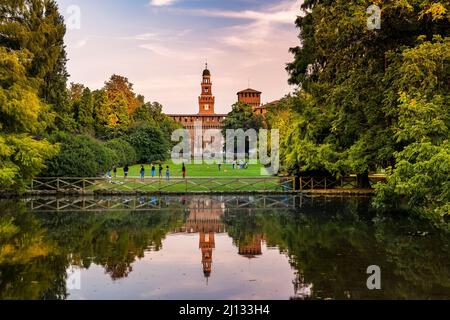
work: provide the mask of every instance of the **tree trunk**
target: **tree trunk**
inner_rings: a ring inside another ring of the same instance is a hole
[[[361,174],[357,174],[357,187],[361,189],[370,189],[371,187],[370,181],[369,178],[369,173],[367,172],[365,172]]]

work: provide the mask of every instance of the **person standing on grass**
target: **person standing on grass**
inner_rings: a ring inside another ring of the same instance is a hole
[[[237,169],[236,168],[236,160],[233,160],[232,164],[233,166],[233,170]]]
[[[156,167],[154,163],[152,163],[151,174],[152,174],[152,178],[155,178],[156,174]]]
[[[170,179],[170,170],[169,166],[166,166],[166,180],[169,181]]]
[[[219,163],[218,165],[219,173],[221,171],[222,163]]]
[[[124,168],[124,178],[126,179],[128,176],[129,168],[127,164],[126,164]]]
[[[114,178],[117,178],[117,166],[115,165],[114,164],[113,169]]]
[[[144,165],[141,165],[140,174],[142,182],[143,180],[144,182],[145,174],[145,170]]]
[[[159,178],[162,179],[163,177],[163,167],[161,163],[159,165]]]
[[[183,162],[182,169],[182,173],[183,179],[186,179],[186,167],[184,163]]]

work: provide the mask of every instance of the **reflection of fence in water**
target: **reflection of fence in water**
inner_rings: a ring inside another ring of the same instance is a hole
[[[131,197],[64,197],[60,198],[54,197],[38,197],[27,200],[29,209],[36,212],[82,212],[123,211],[153,211],[166,210],[170,211],[177,210],[188,210],[192,209],[192,203],[197,201],[198,197],[188,196],[135,196]],[[295,208],[301,202],[300,195],[296,196],[278,196],[259,195],[255,196],[212,196],[204,197],[221,204],[223,210],[272,209],[282,209]],[[209,210],[207,207],[203,210]]]
[[[34,178],[31,183],[29,191],[46,191],[58,193],[69,192],[76,192],[85,193],[97,191],[140,192],[157,192],[161,193],[180,192],[287,192],[285,193],[297,191],[295,178],[289,177],[263,177],[241,178],[225,178],[221,177],[207,178],[186,178],[188,179],[174,178],[168,180],[156,178],[148,178],[144,179],[134,178],[68,178]]]

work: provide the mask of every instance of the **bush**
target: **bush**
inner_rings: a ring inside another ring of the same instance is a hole
[[[148,163],[158,161],[166,161],[169,155],[170,144],[162,131],[158,128],[147,126],[142,126],[132,130],[126,139],[135,149],[140,163]]]
[[[72,136],[65,133],[58,133],[50,137],[51,141],[60,145],[60,152],[54,157],[46,162],[47,169],[43,172],[43,176],[60,177],[93,177],[106,172],[118,158],[116,152],[90,137],[84,135]]]
[[[105,143],[106,147],[114,151],[116,155],[116,159],[114,160],[114,164],[120,166],[135,164],[137,161],[137,155],[135,150],[131,144],[127,142],[127,141],[123,139],[118,138],[109,141]]]

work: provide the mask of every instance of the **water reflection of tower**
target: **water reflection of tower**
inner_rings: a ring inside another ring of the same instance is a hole
[[[212,257],[213,249],[215,249],[215,235],[213,232],[207,233],[201,232],[200,235],[200,244],[199,246],[201,250],[202,254],[202,259],[203,271],[206,278],[210,277],[212,269]]]
[[[198,197],[191,200],[188,206],[189,210],[189,216],[185,225],[181,231],[189,233],[199,233],[199,248],[202,254],[202,258],[203,272],[206,278],[210,277],[212,270],[213,256],[213,252],[215,248],[215,233],[224,233],[225,231],[224,225],[222,221],[222,216],[224,215],[225,207],[224,203],[218,198],[214,198]]]
[[[239,244],[239,255],[241,255],[250,259],[260,255],[262,255],[262,243],[263,239],[264,239],[262,235],[255,235],[254,237],[253,235],[251,242],[247,244]]]

